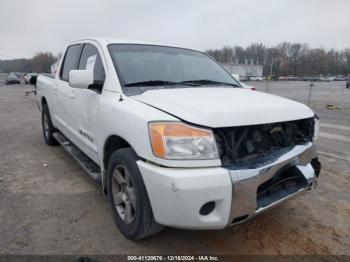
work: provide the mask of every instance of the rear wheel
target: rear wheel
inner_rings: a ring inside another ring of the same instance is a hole
[[[136,162],[139,159],[135,153],[131,148],[122,148],[113,153],[110,159],[107,172],[107,191],[110,204],[112,209],[112,213],[116,224],[123,235],[131,239],[141,239],[155,234],[161,231],[163,227],[156,222],[154,218],[151,206],[142,177]]]
[[[50,114],[49,109],[47,104],[44,104],[42,108],[42,125],[44,140],[47,145],[52,146],[57,145],[58,143],[52,134],[56,131],[52,123]]]

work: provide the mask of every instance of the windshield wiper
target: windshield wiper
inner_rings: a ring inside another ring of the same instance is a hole
[[[228,83],[217,81],[203,79],[201,80],[190,80],[178,82],[173,81],[157,80],[151,80],[145,81],[135,82],[124,84],[125,87],[148,86],[162,86],[181,85],[195,86],[208,85],[226,85],[230,86],[239,87],[239,85],[232,83]]]
[[[140,86],[155,86],[172,85],[177,85],[182,83],[180,83],[171,81],[155,80],[148,80],[150,81],[145,81],[135,82],[124,84],[125,87]]]
[[[188,84],[205,85],[226,85],[230,86],[239,87],[239,85],[238,84],[230,83],[223,82],[217,81],[206,79],[201,79],[199,80],[190,80],[179,82],[181,84]]]

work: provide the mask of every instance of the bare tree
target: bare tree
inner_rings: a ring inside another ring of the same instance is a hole
[[[264,67],[264,74],[266,75],[270,74],[271,66],[272,68],[273,74],[280,75],[317,75],[321,74],[325,75],[330,74],[334,75],[341,74],[350,74],[350,48],[340,51],[332,49],[328,51],[321,48],[310,48],[306,43],[294,43],[284,42],[272,47],[267,47],[261,43],[253,43],[245,48],[238,46],[234,46],[233,48],[226,46],[220,49],[208,50],[206,52],[220,62],[227,63],[227,62],[240,63],[242,64],[247,63],[262,64]]]
[[[58,60],[58,57],[54,56],[52,53],[48,52],[38,52],[33,58],[29,59],[17,59],[0,61],[0,69],[4,72],[38,72],[40,73],[45,72],[49,72],[51,66],[54,62]]]

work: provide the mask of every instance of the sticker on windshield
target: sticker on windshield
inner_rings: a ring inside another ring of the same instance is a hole
[[[94,69],[95,64],[97,56],[98,55],[94,55],[89,57],[88,58],[86,64],[86,65],[85,69],[88,70],[93,71]]]

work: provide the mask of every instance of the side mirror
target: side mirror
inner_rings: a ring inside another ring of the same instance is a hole
[[[69,85],[72,87],[76,88],[80,88],[84,89],[89,87],[89,85],[93,84],[93,72],[89,70],[71,70],[69,73]]]

